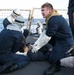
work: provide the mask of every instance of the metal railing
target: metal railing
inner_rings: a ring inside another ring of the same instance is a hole
[[[28,20],[27,25],[27,27],[26,28],[30,30],[32,21],[34,20],[32,19],[39,18],[43,18],[41,13],[41,9],[39,8],[33,8],[32,10],[28,9],[20,9],[21,13],[22,16]],[[3,19],[8,16],[12,13],[13,9],[0,9],[0,19]],[[63,15],[64,18],[68,18],[67,11],[67,9],[55,9],[62,15]],[[1,25],[3,23],[1,22],[0,22]]]

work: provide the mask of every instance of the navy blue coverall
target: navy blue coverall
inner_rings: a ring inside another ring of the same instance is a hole
[[[3,64],[7,63],[8,62],[12,62],[12,64],[14,64],[18,65],[19,70],[21,68],[22,68],[28,64],[29,64],[30,60],[29,57],[22,55],[16,54],[16,52],[20,50],[21,45],[23,36],[21,32],[17,31],[4,29],[4,30],[1,31],[0,36],[0,63]]]
[[[73,40],[73,38],[71,30],[66,20],[60,15],[58,16],[52,16],[48,21],[48,28],[46,30],[46,35],[49,37],[51,37],[51,40],[49,42],[49,46],[51,44],[53,47],[51,53],[47,53],[50,54],[48,56],[48,60],[52,63],[54,63],[66,56],[66,53],[71,47],[74,43]],[[28,54],[32,60],[37,60],[35,59],[40,60],[44,58],[45,58],[44,55],[46,56],[46,54],[44,54],[40,53],[40,50],[36,53],[29,52]],[[44,52],[44,47],[43,50]]]

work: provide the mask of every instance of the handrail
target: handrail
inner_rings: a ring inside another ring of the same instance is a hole
[[[34,18],[36,18],[36,15],[38,17],[39,16],[41,19],[42,16],[40,12],[42,12],[40,10],[42,9],[40,8],[34,8],[32,9],[20,9],[20,10],[24,17],[27,17],[28,21],[27,23],[27,27],[26,28],[30,30],[31,24]],[[0,9],[0,18],[2,18],[2,19],[6,17],[10,14],[13,9]],[[67,11],[69,10],[65,9],[57,9],[55,10],[62,11],[61,14],[64,12],[65,12],[63,16],[65,16],[66,15],[67,17]],[[38,14],[36,10],[38,10],[39,13]],[[27,11],[26,13],[24,12]],[[28,12],[28,13],[27,14],[27,12]],[[0,24],[1,24],[1,23],[0,22]],[[41,16],[41,17],[40,17],[40,16]]]

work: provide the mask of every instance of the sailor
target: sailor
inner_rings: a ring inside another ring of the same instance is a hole
[[[41,22],[39,21],[37,21],[37,29],[36,27],[37,34],[40,34],[38,35],[42,34],[43,30],[43,26]]]
[[[3,25],[5,29],[8,25],[13,23],[16,17],[21,15],[22,17],[21,12],[19,9],[14,9],[11,15],[10,15],[3,20]],[[28,36],[29,32],[27,29],[24,29],[22,33],[24,34],[25,38]],[[21,29],[22,29],[22,28],[21,27]]]
[[[69,0],[68,9],[69,22],[71,30],[72,30],[73,38],[74,40],[74,0]],[[60,60],[61,66],[69,67],[73,68],[74,66],[74,49],[72,52],[71,50],[71,55]]]
[[[3,21],[3,25],[5,29],[7,26],[7,25],[12,24],[17,16],[21,15],[21,14],[19,9],[14,9],[11,15],[7,16]]]
[[[0,66],[0,73],[11,72],[15,70],[20,69],[24,67],[29,64],[30,60],[29,57],[23,55],[17,54],[15,53],[18,51],[19,51],[22,44],[22,41],[23,35],[21,31],[21,29],[24,24],[24,18],[21,16],[17,16],[14,21],[13,24],[9,24],[5,29],[4,28],[0,34],[0,64],[2,64],[2,66]]]
[[[47,2],[45,3],[41,6],[41,11],[44,18],[46,18],[46,30],[43,31],[43,32],[34,44],[33,46],[32,53],[37,53],[39,50],[41,48],[48,43],[52,45],[53,47],[53,48],[49,56],[49,61],[51,64],[51,66],[47,69],[44,71],[44,75],[52,75],[56,72],[60,71],[60,59],[64,58],[66,56],[66,52],[72,47],[73,43],[74,45],[72,33],[70,28],[67,22],[62,16],[63,15],[61,15],[57,12],[58,11],[54,9],[52,5],[53,4],[51,4]]]
[[[69,0],[68,7],[68,11],[69,21],[70,27],[72,31],[73,37],[74,39],[74,0]]]

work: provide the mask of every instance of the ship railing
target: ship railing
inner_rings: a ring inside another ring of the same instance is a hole
[[[41,13],[41,9],[39,8],[35,8],[31,9],[20,9],[21,13],[21,14],[24,18],[28,20],[26,23],[25,21],[26,27],[29,31],[31,28],[32,22],[35,20],[32,20],[37,18],[38,20],[39,18],[42,19],[43,18]],[[3,19],[10,15],[12,13],[13,9],[0,9],[0,19]],[[68,19],[68,16],[67,11],[68,13],[67,9],[56,9],[61,15],[67,19]],[[2,23],[0,20],[0,25]]]

